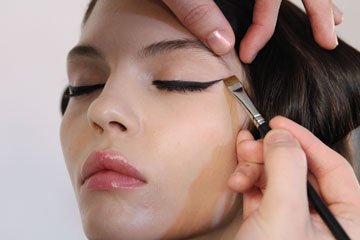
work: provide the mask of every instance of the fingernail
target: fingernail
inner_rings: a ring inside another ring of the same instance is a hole
[[[339,45],[337,36],[336,35],[335,33],[335,42],[337,47]]]
[[[255,52],[251,57],[249,61],[249,63],[252,63],[253,61],[256,57],[258,53],[259,52]]]
[[[269,136],[266,137],[266,143],[269,144],[284,143],[289,142],[293,142],[294,140],[293,136],[288,132],[284,130],[275,130],[271,132],[270,132]]]
[[[206,42],[208,46],[209,47],[218,55],[222,55],[226,53],[230,50],[231,46],[231,38],[227,32],[219,30],[216,30],[213,32],[207,37]]]
[[[337,34],[336,33],[335,28],[334,26],[333,33],[334,41],[336,45],[334,46],[337,47],[339,43],[338,42]]]
[[[242,168],[238,168],[234,174],[233,172],[233,176],[240,175],[241,173],[241,175],[249,177],[251,175],[249,173],[246,169]]]
[[[334,28],[334,32],[336,45],[337,47],[339,43],[338,44],[338,40],[337,35],[335,30]]]
[[[341,20],[342,21],[343,21],[344,15],[342,11],[335,5],[333,4],[332,6],[333,12],[335,16],[335,18],[340,18]]]

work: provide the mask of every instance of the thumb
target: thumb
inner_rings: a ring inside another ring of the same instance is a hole
[[[229,52],[234,48],[235,38],[234,34],[230,25],[221,11],[213,0],[179,1],[181,0],[162,0],[172,11],[184,26],[188,29],[217,55],[224,55]]]
[[[264,156],[265,172],[267,179],[267,187],[264,193],[263,200],[258,210],[268,219],[276,219],[288,226],[289,220],[301,221],[308,218],[309,214],[306,185],[307,177],[307,166],[306,157],[298,142],[288,131],[280,129],[272,130],[264,137]],[[296,219],[291,219],[291,216],[296,216]]]

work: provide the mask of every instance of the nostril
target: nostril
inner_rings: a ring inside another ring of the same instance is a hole
[[[114,121],[113,121],[109,123],[110,126],[119,127],[122,132],[123,130],[123,132],[127,130],[127,128],[122,124],[118,122]]]
[[[94,122],[91,123],[93,129],[95,129],[95,131],[100,132],[104,131],[103,130],[103,128],[101,126]]]

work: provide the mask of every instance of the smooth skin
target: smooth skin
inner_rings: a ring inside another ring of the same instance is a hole
[[[248,131],[241,131],[238,136],[237,143],[237,152],[240,163],[229,181],[229,185],[236,191],[243,191],[248,188],[244,194],[243,221],[236,239],[333,239],[332,235],[317,213],[309,208],[306,189],[306,182],[309,169],[313,177],[313,182],[330,210],[345,230],[351,239],[360,239],[360,189],[358,181],[350,164],[340,155],[325,145],[309,131],[291,120],[280,116],[270,120],[270,125],[273,130],[268,133],[263,141],[256,141]]]
[[[184,0],[162,0],[174,13],[183,25],[187,28],[218,55],[224,55],[230,52],[235,43],[235,37],[230,25],[216,4],[211,0],[198,0],[194,1]],[[242,40],[240,46],[239,55],[242,62],[247,63],[251,63],[255,58],[257,54],[265,45],[273,35],[277,20],[279,10],[282,0],[256,0],[254,8],[253,21],[246,34]],[[315,40],[321,47],[330,50],[334,49],[338,44],[337,38],[335,30],[335,26],[341,23],[343,19],[343,13],[329,0],[302,0],[303,3],[310,20]]]

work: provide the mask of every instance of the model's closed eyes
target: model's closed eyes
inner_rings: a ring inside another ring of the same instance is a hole
[[[181,93],[190,92],[201,91],[205,90],[216,83],[220,82],[222,80],[216,80],[208,82],[204,82],[182,81],[178,80],[174,81],[170,81],[166,80],[165,81],[159,80],[154,80],[152,83],[157,89],[170,92],[183,92]],[[106,85],[104,84],[95,84],[97,85],[77,86],[78,87],[73,86],[69,86],[69,92],[68,96],[71,97],[75,97],[80,96],[91,93],[99,89],[101,89]]]

